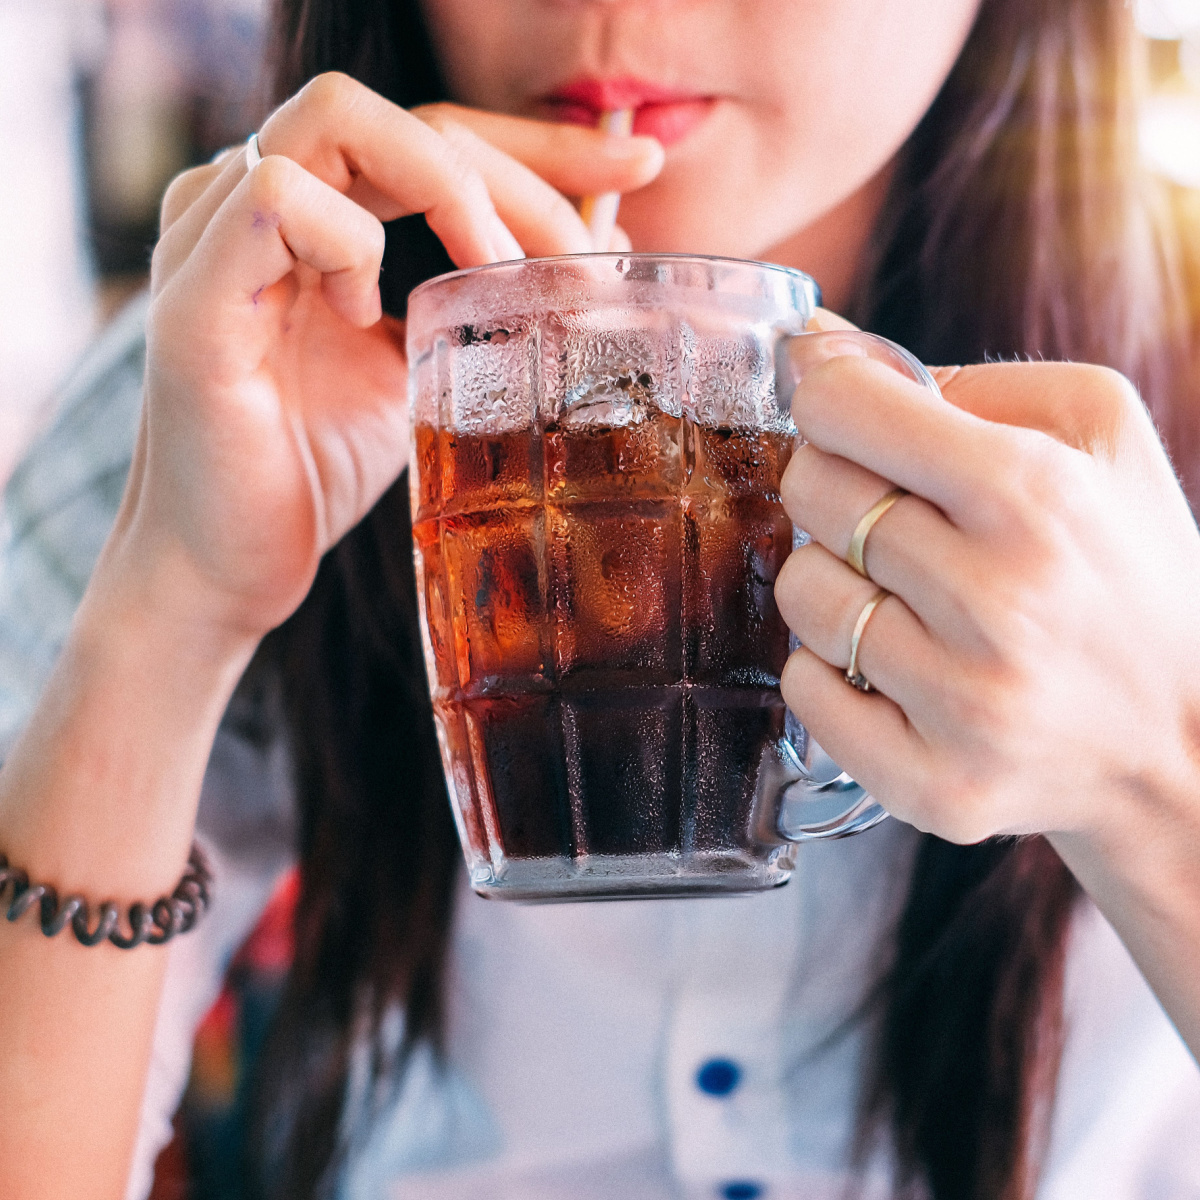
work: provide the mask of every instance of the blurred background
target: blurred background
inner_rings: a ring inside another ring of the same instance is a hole
[[[0,247],[0,480],[5,478],[25,444],[45,419],[51,394],[85,344],[145,279],[161,196],[173,174],[246,137],[258,125],[264,106],[263,35],[269,0],[0,0]]]
[[[4,479],[29,438],[46,418],[50,395],[83,346],[126,299],[143,285],[163,190],[173,174],[246,137],[258,125],[266,104],[261,62],[268,0],[0,0],[0,219],[0,480]],[[1153,169],[1200,194],[1200,0],[1135,0],[1136,19],[1147,41],[1152,90],[1141,121],[1142,150]]]

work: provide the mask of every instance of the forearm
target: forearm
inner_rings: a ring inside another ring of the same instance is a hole
[[[1200,1062],[1200,730],[1185,734],[1182,753],[1153,784],[1137,791],[1125,805],[1114,806],[1113,817],[1093,832],[1050,835],[1052,844],[1120,936],[1196,1058]]]
[[[33,878],[98,901],[152,900],[173,889],[187,858],[203,774],[220,716],[252,649],[180,624],[179,608],[130,605],[111,587],[90,590],[43,698],[0,775],[0,848]],[[166,952],[150,946],[123,952],[107,944],[84,949],[67,930],[52,940],[41,935],[34,912],[15,924],[0,921],[0,969],[7,984],[0,1008],[0,1195],[15,1199],[121,1197],[137,1123]]]

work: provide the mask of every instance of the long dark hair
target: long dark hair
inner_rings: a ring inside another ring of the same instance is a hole
[[[1039,355],[1107,362],[1135,379],[1184,467],[1195,463],[1195,418],[1181,406],[1190,330],[1182,255],[1161,199],[1139,169],[1132,140],[1136,66],[1125,0],[983,0],[975,29],[937,100],[907,144],[850,313],[860,324],[901,340],[927,362],[971,362],[994,356]],[[373,1046],[375,1079],[395,1079],[415,1042],[441,1037],[441,986],[458,852],[444,788],[418,642],[405,484],[401,480],[323,562],[310,597],[262,649],[283,676],[299,785],[301,882],[295,961],[261,1061],[248,1171],[256,1195],[294,1199],[325,1195],[344,1156],[349,1055],[358,1038]],[[935,1200],[1020,1200],[1031,1193],[1059,1056],[1064,946],[1077,890],[1043,839],[1000,840],[964,848],[928,836],[922,840],[879,1004],[879,1044],[863,1091],[862,1144],[880,1127],[890,1130],[904,1186],[927,1187]],[[278,0],[276,93],[282,98],[323,70],[345,70],[405,107],[445,97],[416,0]],[[420,217],[390,227],[383,279],[385,307],[399,314],[412,283],[449,265]],[[396,1003],[406,1014],[403,1043],[391,1046],[380,1033],[383,1012]]]

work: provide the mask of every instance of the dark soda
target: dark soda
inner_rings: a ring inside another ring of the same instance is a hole
[[[423,581],[435,709],[465,838],[475,854],[492,862],[555,858],[595,863],[597,856],[680,855],[761,847],[755,810],[762,772],[778,759],[786,723],[778,681],[789,651],[789,633],[774,603],[773,582],[792,547],[792,529],[779,498],[780,478],[793,450],[786,432],[709,428],[650,409],[644,419],[617,427],[550,427],[544,430],[482,435],[417,427],[418,488],[415,539]]]

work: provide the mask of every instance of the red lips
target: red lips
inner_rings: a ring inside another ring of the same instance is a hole
[[[583,78],[572,81],[543,99],[543,107],[554,120],[593,126],[604,111],[631,108],[635,111],[633,132],[654,137],[666,147],[682,139],[706,117],[716,101],[714,97],[685,92],[631,77],[607,79]]]

